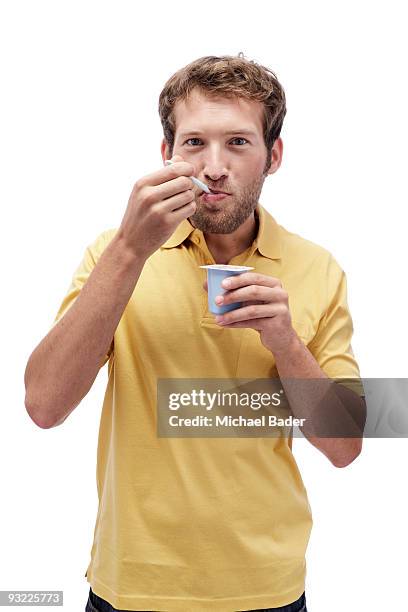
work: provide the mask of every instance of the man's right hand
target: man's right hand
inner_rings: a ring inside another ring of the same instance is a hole
[[[158,171],[143,177],[136,182],[131,193],[126,211],[117,234],[124,242],[127,248],[136,255],[147,258],[163,244],[170,237],[182,220],[192,215],[196,211],[195,194],[196,187],[189,177],[193,175],[195,170],[193,165],[184,161],[181,156],[176,155],[171,159],[174,163]]]

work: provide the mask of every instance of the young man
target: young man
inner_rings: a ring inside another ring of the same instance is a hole
[[[292,451],[292,438],[159,438],[156,433],[156,395],[158,379],[267,378],[322,379],[331,409],[341,419],[352,413],[359,418],[364,412],[359,370],[351,348],[352,322],[348,309],[345,274],[328,251],[280,226],[258,201],[265,178],[278,170],[282,160],[283,145],[280,133],[286,111],[284,91],[273,72],[242,57],[202,57],[171,76],[160,95],[159,110],[164,132],[161,150],[163,162],[171,157],[174,163],[136,181],[119,228],[103,232],[88,248],[57,314],[53,328],[31,355],[26,370],[26,407],[34,422],[45,429],[62,423],[88,392],[101,366],[109,360],[109,378],[100,422],[97,474],[99,505],[90,563],[86,575],[91,587],[87,610],[230,611],[262,609],[305,612],[305,553],[313,521],[308,500]],[[254,270],[233,278],[222,303],[241,301],[243,306],[219,318],[208,312],[204,264],[223,263],[253,266]],[[361,437],[328,438],[309,435],[308,439],[338,467],[349,465],[361,451]],[[319,408],[306,386],[300,395],[285,386],[294,416],[309,417]],[[207,196],[191,181],[192,175],[209,185],[214,195]],[[332,381],[340,376],[351,380],[347,387]]]

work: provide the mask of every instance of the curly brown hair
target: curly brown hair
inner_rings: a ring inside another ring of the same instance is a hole
[[[177,101],[186,99],[194,88],[198,88],[207,95],[211,96],[231,98],[237,97],[264,102],[263,129],[264,140],[267,150],[267,163],[265,167],[269,167],[271,151],[275,141],[280,135],[284,118],[286,114],[286,102],[285,93],[274,72],[263,66],[245,58],[241,51],[237,56],[207,56],[199,58],[176,72],[166,83],[159,97],[159,113],[165,140],[170,150],[170,156],[173,152],[175,131],[174,105]]]

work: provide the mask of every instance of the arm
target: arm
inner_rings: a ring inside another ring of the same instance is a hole
[[[194,173],[194,167],[175,155],[173,159],[178,162],[140,179],[133,188],[121,226],[94,266],[88,264],[86,274],[81,274],[80,291],[69,309],[40,343],[29,358],[25,373],[26,398],[25,403],[28,414],[37,425],[43,428],[50,428],[63,422],[88,392],[107,354],[120,319],[136,285],[147,258],[169,238],[181,221],[193,214],[196,208],[194,185],[189,177]]]
[[[294,333],[292,340],[282,353],[274,352],[278,373],[294,416],[300,418],[306,418],[307,425],[303,431],[308,440],[317,448],[328,457],[335,467],[344,467],[351,463],[360,453],[362,448],[362,437],[366,414],[365,400],[351,390],[331,380],[322,370],[311,353],[298,336]],[[328,413],[332,425],[348,437],[318,437],[308,434],[309,424],[313,431],[315,424],[323,423]],[[321,379],[318,385],[303,383],[298,379]]]
[[[28,414],[38,426],[45,428],[60,424],[74,409],[88,392],[92,385],[107,353],[116,328],[133,291],[144,265],[144,258],[133,253],[120,236],[115,236],[105,250],[73,305],[34,350],[28,361],[25,373],[26,398],[25,403]]]
[[[307,349],[292,327],[287,294],[279,279],[257,273],[247,272],[223,281],[222,285],[227,291],[218,303],[243,302],[247,305],[215,318],[219,324],[228,328],[251,327],[259,332],[262,343],[274,356],[277,369],[289,403],[295,417],[307,419],[302,430],[310,442],[325,454],[336,467],[345,466],[352,462],[361,451],[366,412],[365,403],[357,394],[334,381],[338,378],[348,377],[358,380],[359,373],[350,344],[352,323],[347,305],[346,276],[334,260],[330,260],[327,271],[328,285],[325,312],[321,319],[316,335]],[[324,427],[324,437],[313,435]]]

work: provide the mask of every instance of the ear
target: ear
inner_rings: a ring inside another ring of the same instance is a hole
[[[268,175],[275,173],[279,168],[281,164],[283,155],[283,142],[281,136],[275,140],[271,152],[271,163],[269,168],[267,172]]]
[[[170,153],[170,151],[167,143],[165,139],[166,138],[163,138],[161,144],[161,152],[163,163],[164,163],[166,159],[170,159],[171,158]]]

